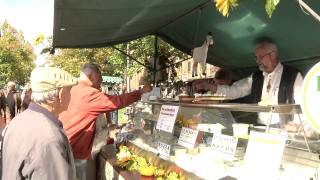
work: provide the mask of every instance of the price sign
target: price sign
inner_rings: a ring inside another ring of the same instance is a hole
[[[222,153],[223,157],[225,157],[225,159],[231,159],[234,157],[236,150],[238,139],[238,138],[231,136],[215,133],[214,132],[212,139],[211,148],[215,151],[219,151],[217,152]]]
[[[197,130],[192,129],[184,127],[183,127],[181,131],[180,138],[179,136],[178,144],[187,148],[194,148],[195,144],[198,134],[199,131]]]
[[[174,125],[177,115],[179,108],[179,106],[176,106],[162,105],[161,109],[157,123],[156,128],[157,129],[171,133],[172,133]]]
[[[278,179],[279,168],[284,150],[286,138],[286,134],[282,133],[278,135],[256,132],[250,132],[250,136],[247,147],[244,163],[244,179],[250,179],[253,177],[260,177],[262,173],[268,179]],[[254,172],[251,170],[254,169]],[[264,172],[268,172],[267,174]]]
[[[168,160],[170,159],[170,152],[171,146],[167,144],[162,142],[158,142],[158,145],[157,150],[160,156],[159,157],[163,159]]]

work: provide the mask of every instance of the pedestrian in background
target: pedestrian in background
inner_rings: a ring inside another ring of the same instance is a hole
[[[9,111],[9,116],[10,114],[9,120],[11,120],[20,112],[21,108],[21,98],[19,93],[16,88],[16,83],[12,81],[9,81],[7,84],[7,104]],[[8,125],[8,120],[7,123]]]
[[[2,117],[5,123],[6,121],[6,112],[7,114],[6,110],[7,102],[6,98],[5,91],[6,90],[2,89],[0,91],[0,113],[1,119]]]
[[[26,84],[22,92],[21,96],[22,102],[22,106],[21,104],[22,111],[23,111],[28,108],[29,105],[31,101],[31,97],[32,91],[31,86],[28,82],[28,84]]]

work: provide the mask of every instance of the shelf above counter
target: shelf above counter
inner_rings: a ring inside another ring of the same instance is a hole
[[[205,108],[209,108],[224,109],[233,111],[252,112],[270,112],[282,114],[301,114],[302,112],[299,104],[285,104],[277,105],[261,106],[257,104],[252,104],[232,103],[216,103],[212,104],[204,103],[205,104],[199,103],[182,103],[175,101],[142,101],[142,103],[145,103],[153,105],[165,105],[180,106],[184,107]]]

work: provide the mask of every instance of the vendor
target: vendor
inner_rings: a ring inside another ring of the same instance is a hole
[[[247,96],[248,103],[259,103],[265,105],[271,105],[285,103],[294,103],[298,104],[302,101],[299,100],[303,78],[300,72],[293,68],[282,64],[279,60],[277,46],[269,38],[262,38],[257,41],[255,49],[255,58],[259,69],[248,77],[234,82],[231,86],[225,85],[218,85],[215,83],[207,83],[204,81],[198,81],[193,84],[195,90],[210,90],[215,93],[226,95],[228,98],[235,99]],[[265,124],[264,125],[268,123],[269,113],[259,113],[258,122],[253,123]],[[286,122],[281,122],[279,117],[274,115],[270,124],[278,126]]]

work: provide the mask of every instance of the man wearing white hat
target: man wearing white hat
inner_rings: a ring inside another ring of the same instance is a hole
[[[76,84],[78,81],[65,71],[57,68],[49,67],[35,68],[31,74],[31,87],[33,91],[32,98],[33,103],[30,103],[29,108],[15,117],[15,120],[11,122],[3,134],[2,155],[2,179],[8,180],[11,179],[34,179],[57,180],[65,180],[74,179],[75,175],[74,161],[68,140],[63,129],[62,124],[58,119],[58,115],[68,104],[63,98],[65,93],[70,92],[70,87]]]

